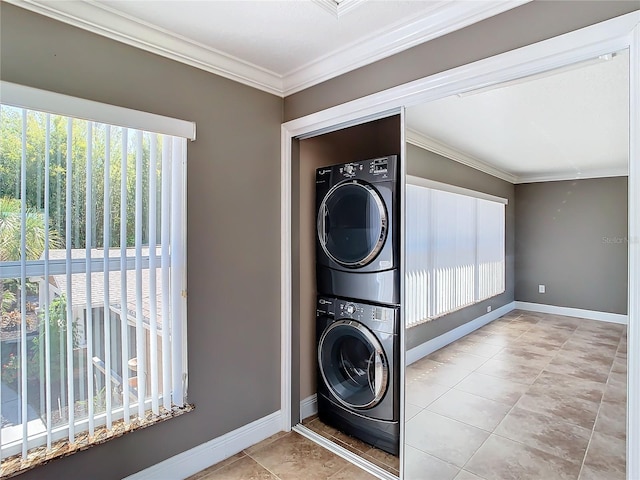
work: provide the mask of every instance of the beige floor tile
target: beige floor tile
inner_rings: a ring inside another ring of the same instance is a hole
[[[622,383],[614,381],[610,378],[607,383],[604,393],[603,397],[603,401],[613,403],[624,405],[626,408],[627,400],[627,386],[626,382]]]
[[[606,387],[606,384],[559,373],[544,371],[539,376],[529,390],[528,393],[536,393],[552,395],[569,395],[582,400],[598,403],[602,400],[603,393]]]
[[[555,327],[561,327],[568,328],[574,330],[579,327],[579,325],[585,320],[572,317],[563,316],[559,315],[543,314],[540,319],[540,323],[545,324],[551,325]]]
[[[430,405],[427,409],[433,412],[478,428],[491,432],[502,420],[511,408],[511,405],[504,404],[469,393],[454,389],[452,389]]]
[[[201,480],[205,478],[209,475],[223,467],[229,465],[246,456],[244,452],[241,452],[222,461],[187,478],[186,480]]]
[[[541,372],[542,368],[528,366],[518,363],[514,363],[502,360],[497,360],[492,358],[482,365],[476,372],[508,380],[519,383],[532,384]]]
[[[430,359],[448,365],[456,366],[471,371],[476,369],[486,362],[488,358],[467,353],[456,348],[446,348],[437,351],[428,356]]]
[[[278,478],[248,455],[243,457],[212,472],[199,479],[200,480],[276,480]]]
[[[616,355],[613,362],[611,371],[614,373],[617,373],[625,375],[627,374],[627,358],[625,357],[623,358],[617,355]]]
[[[427,356],[407,366],[405,370],[405,382],[411,382],[417,380],[424,379],[428,373],[434,370],[439,366],[441,366],[441,363],[430,360]]]
[[[613,358],[606,360],[595,360],[589,361],[579,357],[560,351],[544,369],[548,372],[558,373],[596,382],[605,383],[609,377],[609,371],[613,362]]]
[[[607,379],[607,384],[609,384],[617,386],[622,386],[627,384],[627,373],[625,372],[618,372],[612,371],[609,376],[608,381]]]
[[[425,380],[419,381],[415,380],[406,384],[405,395],[406,402],[413,404],[422,408],[426,407],[450,389],[449,387]]]
[[[261,449],[280,438],[288,434],[288,432],[281,431],[254,445],[244,450],[244,453],[249,454]]]
[[[585,459],[584,464],[591,471],[599,473],[601,478],[611,479],[621,477],[623,479],[626,471],[626,442],[617,438],[594,431]]]
[[[508,346],[514,341],[526,334],[527,333],[516,332],[518,333],[504,332],[497,332],[488,335],[483,338],[479,339],[480,342],[489,344],[491,345],[503,347],[503,348]]]
[[[626,480],[626,474],[619,472],[603,472],[593,468],[585,465],[583,467],[579,476],[579,480]]]
[[[495,430],[495,434],[524,444],[572,462],[581,465],[591,436],[591,430],[567,423],[561,418],[555,416],[537,413],[515,407],[504,419]]]
[[[564,395],[560,394],[549,395],[543,391],[539,391],[532,392],[531,389],[521,397],[516,406],[524,409],[565,419],[567,423],[580,426],[587,429],[592,429],[597,415],[599,404],[589,401],[577,398],[569,394]]]
[[[612,403],[605,401],[600,404],[600,408],[594,429],[595,432],[606,434],[612,436],[621,440],[626,441],[626,405],[623,403]]]
[[[459,467],[463,466],[489,435],[486,431],[464,424],[429,411],[424,410],[406,424],[405,440],[408,445]]]
[[[455,480],[486,480],[476,475],[465,470],[461,470],[458,474],[454,479]]]
[[[452,387],[469,374],[471,370],[462,368],[457,366],[443,364],[438,362],[431,362],[430,367],[426,369],[423,369],[418,377],[412,377],[409,381],[418,379],[422,382],[429,384],[435,383],[447,387]]]
[[[451,480],[456,478],[460,469],[435,457],[408,445],[405,450],[405,465],[404,476],[405,480],[428,480],[432,479],[443,480]]]
[[[465,466],[465,469],[488,480],[576,480],[581,466],[555,456],[548,453],[493,434],[487,440],[479,449]]]
[[[399,457],[388,453],[379,449],[375,448],[371,448],[363,453],[362,457],[367,460],[368,460],[386,470],[397,475],[399,472]]]
[[[502,346],[487,344],[488,343],[477,342],[468,337],[465,337],[455,342],[455,348],[470,354],[482,357],[489,358],[497,353],[502,350]]]
[[[528,385],[514,382],[501,378],[483,374],[474,371],[454,387],[455,389],[470,393],[508,405],[514,405],[525,392],[528,388]]]
[[[570,339],[573,341],[584,341],[596,345],[606,346],[610,349],[617,350],[618,345],[620,340],[620,336],[616,334],[604,333],[599,333],[590,331],[576,330]]]
[[[348,462],[322,447],[294,432],[291,432],[278,440],[251,454],[251,457],[275,475],[282,480],[298,480],[302,471],[307,480],[324,480],[348,465]]]
[[[405,421],[407,421],[412,418],[416,415],[421,411],[423,407],[410,403],[407,401],[405,404]]]
[[[596,341],[592,341],[577,337],[572,337],[562,345],[562,350],[569,351],[586,360],[595,360],[600,359],[607,360],[612,359],[615,357],[617,350],[617,346],[612,344],[608,344]]]
[[[367,472],[352,464],[350,464],[343,468],[336,473],[330,476],[327,480],[375,480],[379,478]]]
[[[563,345],[563,343],[555,343],[551,344],[534,336],[525,337],[524,335],[509,345],[510,348],[525,351],[542,355],[553,356],[558,352]]]
[[[622,337],[619,343],[617,352],[620,354],[625,354],[626,356],[627,352],[628,344],[626,336]]]
[[[507,363],[516,363],[536,368],[543,369],[551,361],[554,354],[553,353],[543,354],[538,353],[516,348],[511,348],[507,347],[492,357],[492,360],[498,360]]]
[[[565,330],[545,327],[538,324],[536,326],[524,333],[513,342],[511,343],[522,344],[541,344],[548,347],[550,349],[553,347],[561,347],[568,341],[572,333]]]

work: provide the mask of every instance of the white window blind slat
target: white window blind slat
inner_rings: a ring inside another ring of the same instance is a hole
[[[184,250],[186,246],[184,236],[184,223],[185,219],[180,210],[172,207],[171,214],[171,224],[177,227],[170,230],[171,284],[185,287],[185,289],[177,288],[171,288],[171,325],[170,330],[171,336],[172,384],[172,402],[179,406],[183,406],[185,383],[185,373],[183,369],[183,353],[182,348],[183,340],[183,296],[186,291],[186,287],[184,279],[184,263],[185,259]],[[172,203],[180,202],[184,196],[183,185],[184,178],[180,173],[185,160],[186,148],[186,140],[174,138],[173,143],[171,171],[171,181]]]
[[[93,374],[93,311],[91,274],[85,275],[86,302],[87,306],[86,313],[86,364],[87,396],[87,404],[89,424],[89,434],[93,436],[95,427],[94,422],[94,404],[93,399],[94,395]],[[86,145],[86,184],[85,225],[85,251],[87,271],[90,271],[91,263],[91,248],[93,244],[92,233],[93,220],[92,216],[93,202],[92,190],[93,186],[93,126],[92,122],[87,122]]]
[[[152,404],[152,410],[155,415],[159,414],[159,392],[158,383],[159,373],[158,371],[161,367],[158,362],[158,347],[157,302],[156,273],[156,262],[157,256],[156,245],[157,188],[157,139],[152,137],[150,141],[149,181],[149,212],[148,216],[149,230],[149,290],[150,316],[149,320],[150,326],[150,380]]]
[[[143,194],[143,138],[142,131],[136,131],[135,192],[135,254],[136,262],[135,275],[136,279],[135,286],[136,290],[135,315],[136,347],[135,366],[135,371],[137,394],[138,416],[140,419],[144,418],[145,411],[144,400],[146,396],[146,372],[145,337],[143,317],[143,272],[142,268],[143,218],[143,204],[142,200]]]
[[[73,215],[72,205],[73,165],[73,119],[68,117],[67,124],[66,192],[66,239],[72,239]],[[66,366],[67,376],[74,372],[74,368],[73,355],[69,352],[73,352],[73,313],[72,309],[73,301],[72,274],[67,273],[66,280]],[[67,399],[65,403],[67,407],[68,429],[68,438],[70,443],[74,443],[75,437],[75,409],[70,407],[75,406],[74,390],[74,382],[67,381]],[[71,271],[72,245],[71,241],[66,241],[66,250],[65,254],[67,272]],[[65,376],[61,375],[61,382]]]
[[[21,167],[20,171],[21,179],[20,197],[21,203],[20,258],[21,263],[20,286],[20,320],[21,324],[20,347],[20,358],[21,380],[20,390],[22,394],[21,399],[21,403],[22,431],[23,437],[27,437],[28,431],[28,419],[25,413],[28,409],[27,397],[28,391],[27,374],[27,344],[26,279],[26,226],[27,216],[26,207],[27,151],[27,112],[23,108],[22,113],[22,144]],[[22,457],[26,459],[27,451],[27,446],[23,444],[22,453]]]
[[[49,224],[50,202],[50,146],[51,116],[47,113],[46,118],[45,143],[45,153],[44,206],[44,231],[45,237],[43,257],[44,261],[44,274],[45,278],[49,278],[49,253],[50,243]],[[45,410],[47,436],[46,441],[47,449],[51,449],[52,438],[51,434],[52,422],[52,402],[51,388],[45,388],[45,398],[46,412]],[[45,385],[51,385],[52,381],[51,364],[52,360],[51,355],[51,341],[44,341]],[[45,288],[43,293],[44,303],[44,317],[45,339],[51,339],[50,316],[50,306],[49,289]]]
[[[162,147],[161,176],[162,187],[161,192],[161,292],[169,292],[170,278],[170,238],[171,198],[171,165],[172,139],[164,137]],[[162,298],[161,316],[162,322],[162,364],[163,406],[167,409],[171,407],[171,391],[172,371],[170,343],[170,325],[169,320],[171,311],[170,309],[169,296],[165,294]]]
[[[128,305],[128,289],[127,270],[125,264],[125,260],[127,256],[127,241],[128,205],[127,197],[128,193],[127,179],[128,175],[128,129],[122,128],[121,170],[120,174],[121,178],[120,201],[121,206],[120,213],[120,257],[122,263],[120,273],[120,311],[119,311],[121,338],[121,366],[122,388],[122,399],[125,426],[130,424],[130,389],[129,362],[130,354],[129,350]]]
[[[105,146],[103,182],[103,246],[105,250],[103,257],[103,280],[104,284],[103,297],[103,305],[111,305],[110,290],[110,261],[109,263],[111,244],[111,125],[105,125]],[[104,337],[105,389],[105,399],[106,421],[107,428],[111,429],[113,424],[112,403],[112,358],[111,353],[112,349],[111,326],[111,313],[110,309],[105,309],[103,313],[104,323],[103,327]]]

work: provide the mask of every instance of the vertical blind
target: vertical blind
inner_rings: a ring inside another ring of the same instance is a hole
[[[56,441],[76,442],[80,436],[89,436],[138,419],[148,419],[185,404],[186,392],[186,298],[185,203],[186,137],[113,125],[11,105],[3,97],[0,107],[0,310],[2,317],[0,336],[2,426],[0,430],[1,459],[20,454],[24,459],[34,447],[50,449]]]
[[[435,182],[425,182],[409,176],[406,191],[406,271],[405,284],[406,326],[410,327],[447,314],[504,292],[505,286],[505,206],[503,202],[463,193],[462,189],[450,188]]]

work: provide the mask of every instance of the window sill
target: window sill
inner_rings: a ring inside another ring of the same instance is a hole
[[[133,419],[127,426],[122,419],[114,422],[111,431],[104,426],[97,427],[92,437],[86,432],[77,436],[76,441],[70,445],[67,440],[61,440],[53,443],[51,449],[47,450],[45,446],[36,448],[29,452],[27,458],[23,459],[21,455],[15,455],[2,460],[2,465],[0,469],[0,478],[9,479],[39,466],[49,463],[53,460],[65,457],[122,436],[128,433],[177,417],[194,410],[195,406],[189,403],[182,407],[175,407],[170,411],[162,409],[160,415],[153,415],[150,411],[144,419]]]

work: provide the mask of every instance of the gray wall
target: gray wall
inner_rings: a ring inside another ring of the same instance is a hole
[[[516,185],[516,266],[515,299],[521,301],[623,314],[627,314],[628,226],[627,177],[616,177],[584,180],[523,184]],[[538,284],[546,285],[546,294],[538,293]]]
[[[405,344],[406,349],[410,349],[447,332],[487,313],[487,306],[491,306],[493,310],[514,301],[515,227],[515,192],[514,185],[500,179],[418,147],[407,143],[407,174],[457,186],[501,197],[508,200],[505,212],[505,236],[506,288],[504,293],[474,305],[415,327],[406,330]]]
[[[465,28],[420,45],[289,96],[285,98],[285,120],[291,120],[348,101],[395,86],[546,39],[639,9],[640,4],[637,0],[615,1],[541,1],[537,0]]]
[[[315,251],[316,212],[315,208],[315,169],[325,166],[393,154],[400,154],[401,123],[399,114],[393,116],[300,141],[299,175],[299,222],[300,254],[299,294],[300,360],[300,395],[302,400],[316,392],[316,378],[317,358],[315,322],[316,302]]]
[[[188,326],[189,402],[196,404],[195,411],[24,473],[21,479],[63,478],[68,479],[114,479],[126,476],[274,412],[280,409],[280,127],[283,104],[282,99],[213,75],[42,17],[3,2],[1,7],[1,76],[3,80],[197,122],[197,141],[188,145]]]

